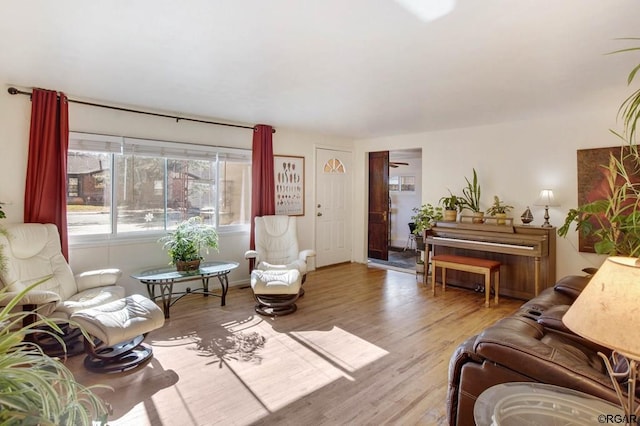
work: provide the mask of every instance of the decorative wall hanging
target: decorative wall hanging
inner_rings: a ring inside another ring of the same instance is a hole
[[[619,159],[622,153],[624,155],[629,153],[629,149],[626,145],[613,147],[577,150],[578,192],[578,205],[581,206],[597,200],[606,200],[610,198],[611,192],[609,186],[607,166],[609,163],[611,153]],[[586,236],[579,232],[579,251],[584,252],[595,253],[594,245],[598,240],[592,235]],[[629,176],[635,184],[639,181],[640,177],[634,176]],[[634,165],[625,163],[627,170],[634,170]],[[593,219],[592,226],[597,227],[600,225]]]
[[[304,178],[304,157],[294,156],[274,155],[275,206],[275,213],[281,215],[300,216],[304,216],[304,189],[305,185]]]

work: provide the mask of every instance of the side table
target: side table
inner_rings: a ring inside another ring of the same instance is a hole
[[[474,419],[477,426],[503,426],[548,425],[579,426],[612,424],[624,414],[621,407],[592,395],[570,389],[552,385],[530,382],[514,382],[495,385],[485,390],[478,398],[474,406]]]

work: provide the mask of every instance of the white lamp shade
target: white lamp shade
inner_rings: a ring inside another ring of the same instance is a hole
[[[564,316],[563,321],[568,328],[577,334],[589,340],[608,348],[613,349],[629,358],[640,360],[640,316],[638,310],[638,306],[640,302],[640,266],[636,265],[636,258],[622,257],[608,257]]]
[[[540,193],[535,203],[535,205],[542,206],[556,206],[558,205],[555,200],[553,192],[551,189],[543,189]]]

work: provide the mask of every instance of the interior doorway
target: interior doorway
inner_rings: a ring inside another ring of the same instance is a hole
[[[389,266],[395,268],[415,270],[416,250],[415,243],[411,237],[409,224],[414,213],[412,209],[421,205],[422,183],[422,149],[394,150],[388,151],[388,167],[387,171],[388,183],[386,191],[383,195],[388,205],[388,221],[387,228],[382,231],[375,231],[375,227],[368,226],[370,240],[372,231],[386,234],[374,237],[381,238],[386,242],[387,257],[382,259],[369,253],[369,263],[373,265]],[[372,188],[372,181],[375,185],[377,180],[369,178],[369,193],[382,188]],[[379,164],[369,162],[369,174],[376,173],[372,168],[380,167]]]

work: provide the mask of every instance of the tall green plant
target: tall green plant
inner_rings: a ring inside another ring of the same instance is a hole
[[[480,206],[481,188],[479,184],[476,170],[473,167],[473,177],[471,181],[466,177],[465,178],[467,186],[462,189],[463,195],[463,206],[474,212],[481,212]]]
[[[640,117],[640,88],[632,93],[621,105],[618,111],[618,116],[623,119],[624,136],[629,143],[635,145],[635,140],[637,124]],[[627,78],[627,84],[631,86],[640,68],[640,63],[632,69]],[[640,47],[632,47],[611,52],[611,54],[640,51]],[[623,38],[619,40],[625,40],[640,41],[640,38]]]
[[[640,155],[635,141],[637,125],[640,115],[640,89],[637,89],[622,103],[618,111],[618,116],[623,122],[623,134],[611,130],[625,142],[618,155],[611,154],[608,165],[603,165],[607,179],[607,197],[569,210],[562,227],[558,231],[559,236],[566,236],[572,224],[575,224],[575,228],[584,235],[595,237],[598,241],[593,245],[596,253],[612,255],[640,256],[640,184],[638,180],[640,173]],[[632,69],[627,78],[628,86],[633,83],[640,68],[639,64]],[[640,51],[640,46],[610,52],[613,54],[618,53]],[[625,38],[624,40],[640,41],[640,38]]]
[[[93,423],[106,424],[109,408],[105,402],[93,393],[93,389],[100,386],[86,387],[76,382],[73,375],[59,359],[50,357],[44,353],[40,347],[24,339],[30,334],[42,331],[42,327],[50,327],[53,331],[61,332],[58,326],[53,322],[32,311],[14,311],[21,299],[30,291],[43,281],[39,281],[29,286],[9,300],[4,289],[0,291],[0,300],[4,306],[0,311],[0,411],[0,425],[88,425]],[[25,319],[35,316],[36,320],[25,326]]]

